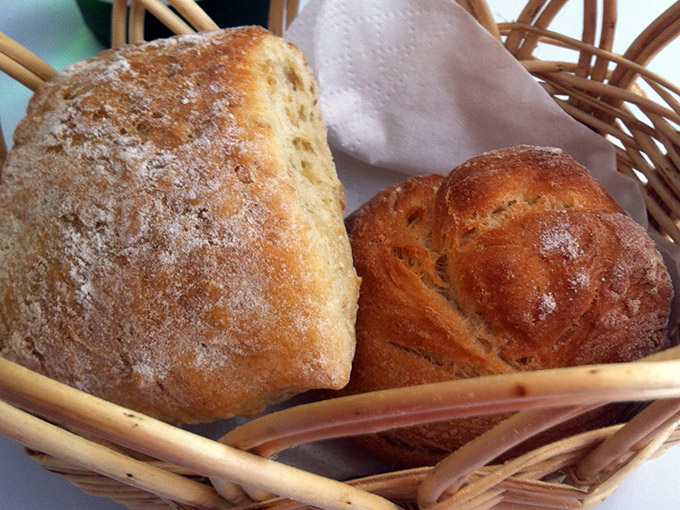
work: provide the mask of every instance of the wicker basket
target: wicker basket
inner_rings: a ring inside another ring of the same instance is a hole
[[[28,447],[27,453],[49,470],[63,475],[86,492],[116,500],[132,508],[325,508],[395,509],[400,507],[481,509],[590,508],[605,500],[639,464],[680,439],[680,346],[634,363],[580,367],[487,377],[367,394],[301,405],[251,421],[216,442],[82,393],[0,358],[0,432]],[[458,0],[492,35],[496,36],[568,113],[614,143],[619,171],[636,179],[642,187],[652,232],[680,244],[680,134],[680,89],[646,69],[646,63],[680,31],[680,1],[672,6],[640,34],[623,56],[611,53],[617,2],[604,0],[598,16],[598,1],[585,0],[582,41],[547,30],[548,26],[567,0],[530,0],[516,22],[496,24],[484,0]],[[282,450],[303,443],[443,419],[500,412],[518,411],[514,416],[448,457],[438,466],[384,474],[342,483],[267,459]],[[523,438],[600,405],[621,401],[653,402],[624,424],[594,430],[550,444],[497,466],[488,463]],[[156,0],[132,1],[126,25],[126,1],[114,0],[112,43],[116,45],[143,39],[143,14],[147,9],[177,33],[214,28],[214,23],[190,0],[170,0],[184,20]],[[56,73],[51,67],[0,33],[0,68],[33,89]],[[297,12],[297,1],[273,0],[270,10],[270,28],[278,34]],[[544,62],[532,56],[540,45],[554,45],[573,50],[573,62]],[[639,85],[654,92],[655,100],[647,96]],[[514,431],[527,431],[520,438]]]

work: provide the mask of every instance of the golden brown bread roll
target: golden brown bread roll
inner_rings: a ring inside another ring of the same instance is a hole
[[[315,83],[300,51],[263,29],[251,27],[176,37],[112,50],[70,67],[37,91],[17,132],[0,183],[0,353],[5,357],[81,389],[171,422],[195,422],[260,411],[265,405],[310,388],[341,388],[347,381],[354,349],[354,324],[358,283],[342,218],[344,197],[326,141],[326,132],[317,103]]]
[[[660,256],[644,229],[632,221],[585,169],[560,150],[524,146],[480,155],[454,169],[447,177],[436,175],[411,178],[380,193],[347,219],[355,265],[362,280],[357,321],[357,351],[347,392],[354,393],[491,374],[588,364],[631,361],[662,348],[672,292],[670,280]],[[402,465],[432,464],[489,428],[499,417],[479,417],[473,419],[402,429],[360,439],[360,443],[376,454]],[[612,414],[600,413],[583,419],[602,425]]]

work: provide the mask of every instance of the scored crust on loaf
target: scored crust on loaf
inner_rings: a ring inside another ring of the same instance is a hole
[[[357,321],[357,350],[348,394],[484,375],[588,364],[631,361],[659,350],[664,342],[672,291],[669,277],[661,258],[645,230],[630,219],[587,171],[559,149],[519,147],[476,156],[446,176],[432,175],[413,178],[384,190],[347,219],[355,264],[362,283]],[[499,418],[483,417],[396,430],[359,440],[370,450],[402,465],[432,464],[489,428]],[[603,414],[586,416],[583,420],[603,424]]]
[[[342,216],[344,193],[336,176],[317,99],[316,85],[300,51],[261,28],[248,27],[181,36],[118,48],[71,66],[36,92],[17,131],[0,182],[0,353],[5,357],[91,393],[171,422],[196,422],[261,411],[265,405],[311,388],[341,388],[347,381],[354,349],[354,324],[358,286]]]

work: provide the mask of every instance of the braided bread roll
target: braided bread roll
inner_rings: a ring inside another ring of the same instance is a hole
[[[663,347],[672,291],[670,279],[660,256],[644,229],[630,219],[586,169],[560,150],[523,146],[480,155],[454,169],[447,177],[436,175],[415,177],[384,190],[347,219],[355,264],[362,281],[357,322],[357,351],[347,392],[355,393],[469,377],[588,364],[632,361]],[[479,435],[502,418],[491,416],[396,430],[358,440],[373,453],[405,466],[430,464]],[[578,427],[601,425],[612,419],[612,411],[584,417]]]

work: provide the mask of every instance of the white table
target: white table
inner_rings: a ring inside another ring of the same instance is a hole
[[[84,26],[74,0],[5,0],[0,7],[0,30],[26,45],[56,68],[61,69],[71,63],[94,54],[102,49]],[[44,508],[54,510],[110,510],[124,508],[111,501],[86,495],[60,477],[48,472],[25,456],[21,446],[0,436],[0,510],[23,510]],[[647,509],[668,510],[680,508],[680,484],[676,484],[674,476],[680,466],[680,448],[676,447],[657,459],[648,462],[627,479],[615,494],[598,508],[602,510],[630,510]],[[647,22],[669,5],[669,1],[655,0],[642,3],[624,0],[619,7],[619,26],[617,34],[617,47],[620,52]],[[0,74],[0,117],[7,140],[21,117],[31,92]],[[678,53],[671,49],[656,59],[652,66],[657,72],[680,84],[680,69],[673,57]],[[496,14],[510,21],[526,0],[499,1],[491,2]],[[562,15],[563,20],[578,26],[580,2],[572,1],[574,9]],[[350,199],[349,208],[357,206]],[[578,37],[578,28],[573,32]]]

